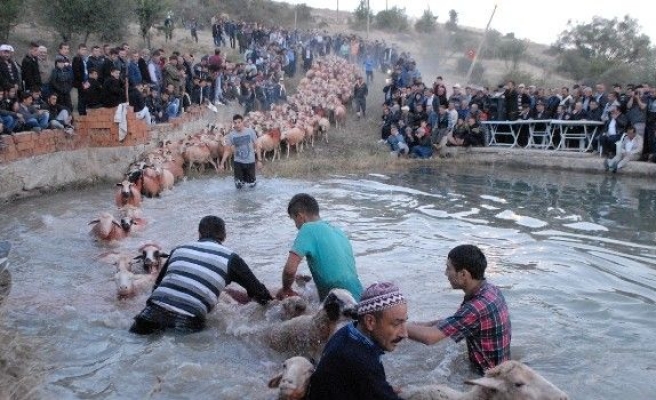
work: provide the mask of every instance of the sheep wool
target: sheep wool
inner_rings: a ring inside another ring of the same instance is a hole
[[[363,293],[360,301],[358,305],[358,315],[363,315],[387,309],[399,304],[406,304],[406,299],[395,284],[391,282],[382,282],[380,283],[375,283],[368,287]]]

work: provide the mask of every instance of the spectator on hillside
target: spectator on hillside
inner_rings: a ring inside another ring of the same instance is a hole
[[[159,50],[155,50],[152,54],[152,56],[148,63],[148,74],[152,87],[157,89],[159,91],[163,86],[163,78],[162,71],[159,65],[161,54]]]
[[[138,66],[142,79],[143,84],[151,84],[148,68],[148,64],[150,59],[150,49],[142,49],[138,61]]]
[[[24,129],[31,129],[36,132],[40,132],[42,129],[46,129],[48,125],[49,117],[47,110],[38,110],[34,108],[32,104],[33,100],[31,93],[24,91],[21,97],[21,101],[18,106],[17,113],[21,115],[24,122]]]
[[[18,131],[21,127],[23,123],[22,116],[13,110],[9,102],[5,101],[5,92],[2,90],[0,90],[0,122],[2,122],[3,128],[0,133],[5,134],[12,134],[15,130]]]
[[[614,158],[604,160],[604,166],[606,171],[611,170],[614,174],[619,169],[623,168],[629,161],[638,161],[642,155],[644,141],[643,137],[637,134],[635,127],[629,124],[626,128],[625,133],[616,145],[617,153]]]
[[[221,50],[218,48],[216,48],[213,55],[208,58],[208,67],[210,70],[214,70],[216,71],[220,70],[223,65],[224,61],[223,57],[221,55]]]
[[[392,125],[390,131],[390,135],[385,139],[386,143],[390,146],[391,154],[399,157],[403,155],[408,155],[409,151],[409,148],[405,141],[404,137],[400,134],[396,125]]]
[[[181,89],[183,85],[180,74],[178,71],[178,60],[177,56],[173,55],[169,57],[169,62],[165,66],[162,73],[163,79],[163,87],[173,86],[173,91],[170,93],[173,95],[177,95],[181,94]]]
[[[22,77],[25,88],[42,87],[43,85],[41,78],[39,67],[39,45],[35,42],[31,42],[28,52],[23,59],[21,65]]]
[[[49,95],[47,102],[46,109],[48,112],[48,124],[50,128],[55,129],[63,129],[69,134],[73,134],[72,118],[70,114],[66,108],[61,105],[57,103],[57,94],[53,93]]]
[[[96,45],[92,47],[90,55],[87,58],[87,74],[90,69],[94,69],[100,74],[102,70],[104,62],[104,58],[102,54],[102,50],[100,46]],[[102,77],[98,75],[98,79],[102,85]]]
[[[197,43],[198,43],[198,33],[197,35],[198,27],[198,23],[195,17],[191,21],[189,26],[192,39],[193,40]]]
[[[602,111],[603,111],[599,106],[598,102],[593,97],[589,102],[589,108],[586,114],[586,118],[585,119],[593,121],[602,121]]]
[[[431,157],[433,153],[432,145],[431,141],[431,137],[425,128],[419,126],[414,132],[414,144],[411,150],[410,155],[411,158],[416,158],[427,159]]]
[[[103,82],[102,102],[104,107],[113,108],[126,101],[125,88],[123,83],[120,79],[120,69],[116,66],[112,66],[110,70],[110,76]]]
[[[84,88],[88,86],[88,67],[87,63],[88,57],[88,50],[86,44],[80,44],[78,47],[78,52],[72,61],[73,83],[73,87],[76,88],[78,96],[78,111],[79,115],[86,115],[86,106],[84,102],[84,97],[82,94]]]
[[[87,109],[92,109],[102,107],[103,85],[100,83],[98,78],[99,76],[98,70],[94,68],[90,68],[88,71],[88,76],[87,85],[84,85],[82,89],[81,95],[83,98],[84,103]]]
[[[49,83],[50,89],[50,93],[55,93],[57,96],[58,103],[67,108],[71,113],[73,109],[71,97],[71,92],[73,85],[73,73],[71,65],[64,56],[58,55],[55,61],[55,67],[51,74]]]
[[[4,43],[3,45],[0,45],[0,89],[6,89],[12,87],[18,90],[22,88],[20,69],[19,68],[12,58],[13,52],[13,47]]]
[[[99,80],[104,84],[106,79],[107,79],[111,76],[111,72],[112,68],[117,68],[119,71],[119,77],[120,75],[120,68],[117,64],[118,58],[118,50],[115,48],[110,48],[108,55],[104,57],[103,66],[101,71],[99,71],[100,77],[99,75]]]
[[[151,116],[148,108],[145,103],[145,97],[143,93],[143,85],[142,83],[129,87],[128,92],[128,100],[129,104],[133,109],[135,113],[137,119],[142,120],[149,125],[152,123]]]
[[[626,105],[626,112],[625,114],[629,123],[634,127],[637,134],[644,137],[646,122],[646,114],[647,100],[642,93],[643,85],[639,85],[634,88],[627,88],[626,94],[627,98]]]
[[[515,87],[515,81],[509,80],[504,88],[503,96],[505,104],[505,113],[506,111],[505,119],[512,121],[517,120],[519,112],[519,103],[518,105],[519,94]]]
[[[139,65],[140,59],[140,55],[138,51],[133,51],[130,59],[128,63],[127,72],[128,82],[130,86],[140,85],[143,83],[143,79]]]
[[[621,113],[619,107],[613,107],[611,110],[610,118],[606,123],[603,135],[599,138],[598,142],[602,149],[602,154],[607,155],[610,159],[615,155],[616,151],[615,145],[621,138],[629,124],[627,117]]]
[[[49,80],[53,65],[51,65],[49,56],[48,55],[48,51],[46,47],[41,44],[38,48],[39,73],[42,84],[42,93],[45,97],[49,92]]]

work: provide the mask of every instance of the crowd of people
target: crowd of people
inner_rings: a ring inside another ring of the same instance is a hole
[[[212,20],[212,33],[215,49],[213,53],[199,57],[187,52],[144,49],[133,49],[127,42],[117,46],[107,44],[90,46],[79,44],[74,55],[70,43],[60,43],[53,61],[49,57],[47,47],[33,41],[22,61],[18,61],[13,46],[6,44],[0,45],[0,103],[1,133],[9,134],[25,130],[39,131],[46,128],[64,129],[73,134],[74,98],[77,98],[76,110],[78,115],[85,115],[87,110],[100,107],[114,107],[127,101],[140,118],[149,123],[167,122],[178,117],[192,104],[203,104],[216,107],[233,101],[243,105],[245,115],[251,111],[268,110],[272,105],[286,100],[285,77],[294,77],[299,64],[306,72],[317,57],[333,53],[366,66],[368,83],[373,79],[372,69],[395,57],[395,51],[379,41],[369,43],[354,35],[330,35],[325,32],[292,30],[269,28],[257,23],[239,22],[216,16]],[[229,63],[224,54],[227,48],[238,49],[241,59]],[[195,20],[189,27],[196,41],[198,25]],[[362,114],[367,106],[361,101]]]
[[[381,132],[381,141],[388,144],[394,154],[423,158],[428,158],[446,146],[483,146],[490,140],[480,122],[488,120],[503,121],[534,120],[594,121],[604,123],[590,148],[592,152],[599,150],[608,157],[607,169],[618,170],[629,160],[646,160],[656,163],[656,88],[646,83],[621,85],[615,83],[609,91],[604,83],[597,83],[594,87],[579,85],[557,88],[544,88],[533,85],[517,84],[511,80],[491,91],[488,87],[467,86],[463,88],[457,82],[449,90],[440,75],[430,85],[423,82],[414,60],[402,53],[392,63],[391,73],[385,88]],[[525,147],[528,143],[529,133],[526,128],[519,130],[518,144]],[[626,138],[633,129],[639,139]],[[552,132],[556,142],[560,140],[559,131]]]

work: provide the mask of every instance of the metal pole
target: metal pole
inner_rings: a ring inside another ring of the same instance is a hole
[[[294,12],[294,30],[297,30],[297,7],[295,7]]]
[[[388,11],[388,0],[386,0],[385,3],[385,10]]]
[[[482,50],[486,37],[488,31],[492,21],[493,17],[498,6],[496,3],[487,24],[481,40],[478,47],[466,76],[465,81],[466,85],[469,81],[473,72],[474,67],[477,61],[479,55]]]
[[[371,1],[367,0],[367,39],[369,38],[370,22],[370,2]]]

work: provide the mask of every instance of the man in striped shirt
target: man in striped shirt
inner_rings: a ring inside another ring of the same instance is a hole
[[[409,323],[407,327],[409,338],[428,345],[436,343],[447,337],[451,337],[456,342],[466,339],[469,358],[474,370],[480,374],[502,362],[510,359],[511,325],[509,313],[504,297],[497,287],[487,282],[484,275],[487,264],[484,254],[478,247],[471,245],[462,245],[454,248],[448,254],[445,274],[453,289],[462,289],[465,293],[464,300],[455,314],[445,319],[422,323]]]
[[[185,333],[197,332],[204,328],[207,314],[216,306],[220,292],[231,282],[237,283],[246,289],[249,297],[264,305],[272,298],[268,290],[253,274],[242,258],[222,244],[226,237],[225,223],[221,218],[214,216],[204,216],[199,223],[199,241],[177,247],[171,253],[166,263],[160,272],[151,295],[144,310],[137,316],[129,332],[140,334],[149,334],[169,329]]]

